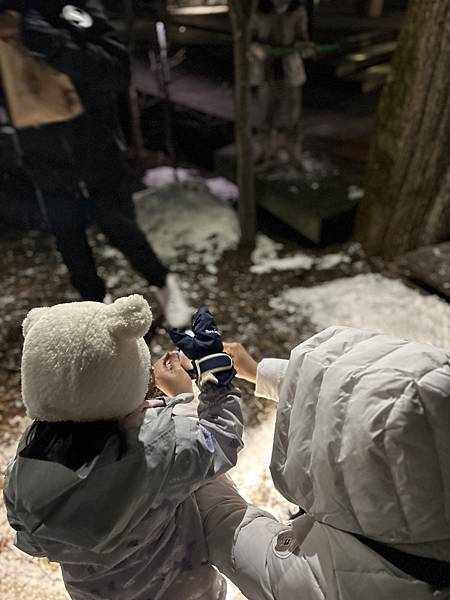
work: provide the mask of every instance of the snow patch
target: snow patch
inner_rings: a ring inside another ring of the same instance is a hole
[[[217,198],[221,200],[226,202],[233,201],[237,201],[239,196],[239,190],[236,184],[223,177],[215,177],[204,180],[207,187],[210,193]]]
[[[178,258],[193,264],[209,264],[217,262],[225,250],[236,248],[239,240],[239,227],[237,217],[233,209],[218,201],[204,188],[194,189],[174,185],[166,189],[141,191],[134,195],[139,221],[155,250],[164,262],[175,262]]]
[[[297,270],[301,269],[306,270],[310,270],[314,263],[314,259],[310,256],[302,253],[294,255],[266,261],[260,264],[250,266],[250,271],[253,273],[260,274],[269,273],[275,271]]]
[[[278,251],[283,248],[283,243],[276,242],[269,237],[263,234],[257,234],[256,243],[256,247],[252,253],[251,257],[253,264],[260,264],[266,261],[273,260],[278,257]]]
[[[229,180],[221,176],[208,178],[201,176],[197,170],[182,168],[174,168],[167,165],[147,170],[142,180],[144,184],[147,188],[158,189],[163,189],[170,186],[187,183],[193,183],[206,188],[216,198],[225,202],[236,201],[239,195],[239,191],[237,185]]]
[[[400,281],[386,278],[378,274],[362,274],[354,277],[339,279],[309,288],[291,288],[269,302],[270,306],[278,312],[281,312],[294,322],[298,315],[306,314],[318,331],[333,325],[345,325],[394,335],[401,338],[432,344],[437,347],[450,348],[450,305],[435,296],[428,296],[406,286]]]
[[[159,189],[176,184],[194,180],[196,177],[196,171],[191,169],[179,168],[175,168],[167,166],[163,166],[151,169],[146,172],[142,180],[145,186],[150,188]]]
[[[320,270],[324,270],[331,269],[339,265],[346,263],[350,263],[351,261],[350,257],[346,254],[342,252],[337,253],[331,253],[324,256],[317,260],[315,267]]]
[[[276,271],[299,270],[308,270],[314,268],[321,270],[331,269],[342,264],[346,264],[351,262],[350,256],[344,252],[328,254],[318,258],[315,258],[303,252],[281,258],[277,257],[278,250],[283,247],[281,244],[277,244],[268,238],[261,240],[261,243],[256,248],[252,256],[253,264],[250,268],[251,273],[262,274]]]

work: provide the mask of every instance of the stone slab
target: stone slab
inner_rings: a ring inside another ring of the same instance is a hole
[[[322,246],[345,241],[350,237],[352,230],[357,201],[349,198],[347,186],[337,174],[330,173],[322,175],[300,175],[286,178],[282,177],[277,178],[270,174],[257,174],[255,179],[257,204],[314,243]],[[218,173],[232,180],[236,180],[236,170],[234,146],[229,146],[219,150],[215,157],[215,166]]]
[[[423,247],[400,256],[396,261],[396,263],[405,275],[417,282],[436,291],[450,301],[450,242],[446,242],[441,244]]]

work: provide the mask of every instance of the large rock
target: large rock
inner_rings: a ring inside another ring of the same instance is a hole
[[[423,247],[400,256],[396,261],[397,264],[405,275],[419,283],[434,290],[445,297],[450,300],[450,242],[447,242],[437,245]]]

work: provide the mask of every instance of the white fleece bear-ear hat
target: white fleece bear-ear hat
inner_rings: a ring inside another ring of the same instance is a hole
[[[29,417],[45,421],[72,421],[83,422],[121,418],[136,409],[144,400],[148,386],[150,371],[150,352],[142,336],[149,330],[152,320],[152,313],[146,300],[138,294],[120,298],[110,305],[93,302],[77,302],[32,309],[23,322],[24,343],[22,361],[22,396]]]

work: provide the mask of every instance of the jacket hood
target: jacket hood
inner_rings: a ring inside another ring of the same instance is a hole
[[[425,555],[450,561],[450,353],[446,350],[362,330],[340,327],[331,327],[296,347],[292,352],[280,395],[271,467],[274,484],[286,498],[302,507],[317,520],[341,530],[366,536],[413,552],[416,544]]]
[[[89,464],[74,471],[58,463],[21,457],[20,452],[24,445],[25,433],[19,446],[16,458],[11,464],[5,480],[4,496],[10,523],[21,535],[33,540],[51,560],[64,561],[65,552],[69,552],[72,557],[75,548],[92,553],[112,553],[118,548],[124,537],[124,532],[128,531],[144,520],[144,528],[159,528],[158,520],[145,519],[155,502],[169,472],[175,447],[175,435],[170,406],[160,410],[158,416],[151,418],[146,415],[143,427],[127,430],[128,451],[120,460],[116,460],[117,455],[116,440],[110,440],[101,453]],[[145,534],[151,539],[152,532],[146,530]]]

